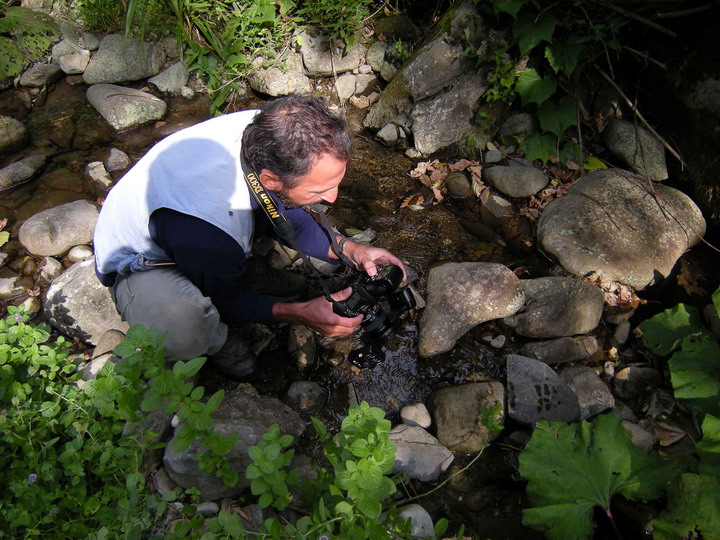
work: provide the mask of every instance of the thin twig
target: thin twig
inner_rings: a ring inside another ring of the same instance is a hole
[[[683,168],[687,166],[685,162],[676,150],[674,150],[655,130],[645,119],[634,104],[630,100],[615,82],[595,63],[595,67],[598,71],[613,87],[625,101],[626,103],[641,122],[663,145],[680,163]]]
[[[651,17],[651,19],[667,19],[681,17],[694,14],[705,11],[710,10],[713,6],[710,4],[705,4],[705,5],[672,12],[658,13]]]
[[[654,59],[647,54],[632,48],[628,46],[624,45],[623,49],[628,51],[640,57],[644,60],[652,63],[664,70],[668,69],[666,65]]]
[[[608,4],[609,8],[631,19],[633,19],[670,36],[670,37],[677,38],[677,33],[662,26],[646,18],[626,10],[618,6],[612,4]]]

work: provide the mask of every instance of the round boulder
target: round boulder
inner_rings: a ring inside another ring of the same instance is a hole
[[[36,214],[25,221],[19,229],[19,241],[32,255],[45,256],[57,256],[65,254],[72,246],[91,243],[95,226],[99,212],[97,204],[88,200],[79,200],[48,209]]]

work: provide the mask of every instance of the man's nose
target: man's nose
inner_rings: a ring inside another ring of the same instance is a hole
[[[334,203],[337,198],[338,194],[338,188],[335,188],[325,193],[320,196],[321,200],[322,200],[331,204]]]

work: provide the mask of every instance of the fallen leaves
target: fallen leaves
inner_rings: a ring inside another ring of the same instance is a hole
[[[410,172],[410,176],[419,180],[423,185],[432,191],[433,199],[432,204],[439,204],[443,201],[447,192],[445,182],[450,172],[458,172],[467,171],[471,176],[472,188],[475,195],[484,201],[490,196],[490,190],[482,181],[482,166],[480,162],[464,159],[451,163],[444,163],[437,160],[426,162],[419,162],[416,167]],[[419,209],[414,194],[402,200],[400,207],[409,207],[413,209]]]
[[[634,309],[646,302],[636,295],[634,289],[626,285],[613,281],[601,271],[594,271],[584,278],[590,282],[595,284],[603,290],[604,294],[604,299],[607,305],[615,307],[626,308],[630,307]]]

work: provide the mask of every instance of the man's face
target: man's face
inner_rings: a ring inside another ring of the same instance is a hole
[[[287,209],[323,202],[332,203],[336,200],[338,193],[338,187],[345,174],[347,162],[343,160],[339,160],[326,154],[316,161],[307,174],[299,178],[294,188],[287,189],[283,187],[278,193],[279,197]]]

